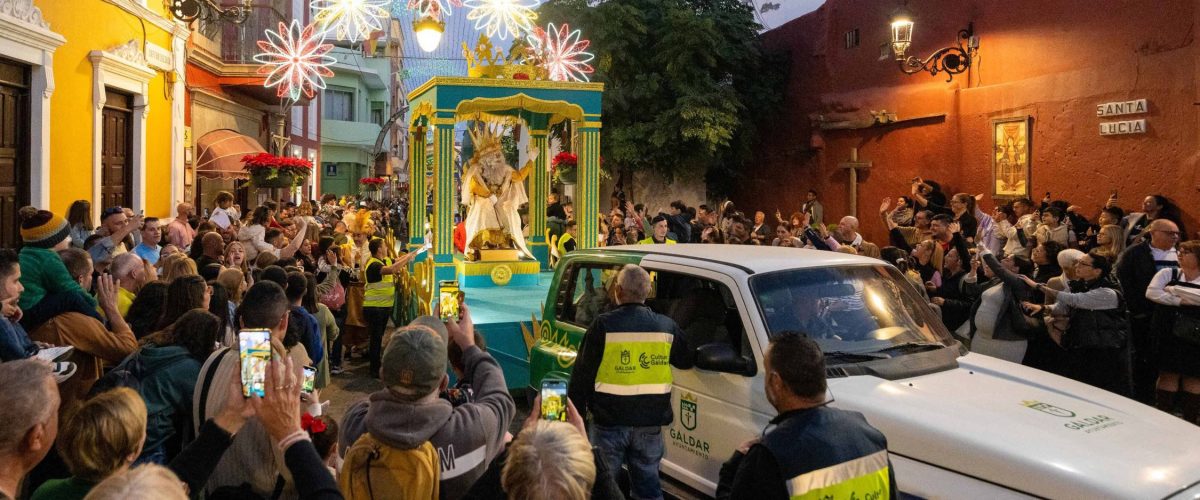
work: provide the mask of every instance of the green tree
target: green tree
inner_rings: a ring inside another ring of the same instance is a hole
[[[706,175],[711,186],[729,188],[740,167],[752,159],[758,120],[768,116],[781,103],[786,61],[781,55],[765,53],[759,38],[760,27],[751,8],[736,0],[607,0],[589,7],[589,0],[551,0],[541,7],[539,23],[565,23],[582,30],[596,56],[593,80],[605,83],[602,152],[609,167],[657,171],[669,177]]]

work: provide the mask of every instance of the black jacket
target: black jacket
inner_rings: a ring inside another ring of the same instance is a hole
[[[978,291],[978,295],[969,313],[970,329],[970,337],[974,337],[977,327],[975,323],[975,315],[982,301],[982,291],[995,286],[1003,286],[1004,305],[996,321],[992,337],[998,340],[1023,340],[1034,334],[1041,332],[1044,328],[1041,318],[1026,316],[1020,305],[1021,301],[1035,301],[1035,290],[1028,286],[1018,275],[1003,268],[993,253],[985,253],[982,260],[993,272],[996,278],[981,286]]]
[[[1114,268],[1129,314],[1136,316],[1145,316],[1151,314],[1154,310],[1154,303],[1145,297],[1145,293],[1152,279],[1157,272],[1157,268],[1148,241],[1143,241],[1124,250],[1120,255]]]
[[[568,395],[581,415],[586,415],[590,408],[594,424],[609,426],[624,426],[635,427],[668,425],[674,420],[670,402],[670,394],[653,394],[630,396],[620,396],[595,392],[595,381],[604,352],[607,332],[660,332],[674,334],[670,352],[670,364],[676,368],[687,369],[692,367],[694,354],[689,347],[684,333],[672,319],[664,315],[656,313],[643,304],[622,304],[614,310],[597,316],[583,337],[568,387]]]

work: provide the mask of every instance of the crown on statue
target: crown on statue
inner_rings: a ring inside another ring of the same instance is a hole
[[[473,51],[467,43],[463,42],[463,53],[467,61],[468,76],[475,78],[500,78],[530,80],[537,80],[546,79],[547,74],[545,69],[535,63],[533,58],[525,57],[526,44],[519,40],[515,41],[511,54],[506,58],[502,49],[495,48],[488,37],[481,35]]]
[[[478,115],[475,118],[475,125],[468,129],[474,150],[474,155],[479,156],[491,152],[492,150],[499,151],[503,150],[501,142],[505,127],[507,122],[503,118],[489,117],[485,117]]]

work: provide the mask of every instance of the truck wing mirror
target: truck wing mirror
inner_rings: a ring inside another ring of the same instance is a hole
[[[701,346],[696,349],[695,366],[701,369],[713,371],[741,374],[751,373],[749,366],[750,361],[736,353],[728,343],[715,342]]]

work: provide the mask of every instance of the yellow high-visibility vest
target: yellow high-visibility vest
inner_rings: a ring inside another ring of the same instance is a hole
[[[366,280],[366,269],[376,262],[384,266],[392,265],[391,259],[386,258],[382,261],[373,257],[368,260],[363,272],[365,285],[364,290],[364,298],[363,307],[370,307],[391,308],[394,303],[395,292],[394,287],[395,274],[383,274],[381,281],[372,283]]]
[[[673,380],[670,362],[670,353],[673,335],[669,333],[657,332],[610,332],[605,334],[604,352],[598,369],[594,388],[596,392],[622,396],[658,394],[669,394]]]
[[[653,237],[648,237],[639,241],[638,240],[638,244],[659,244],[654,241]],[[663,244],[673,245],[678,243],[674,240],[667,238]]]
[[[574,240],[574,237],[569,234],[571,233],[563,233],[563,235],[558,239],[556,247],[558,251],[560,257],[565,255],[568,251],[565,247],[567,242]]]

